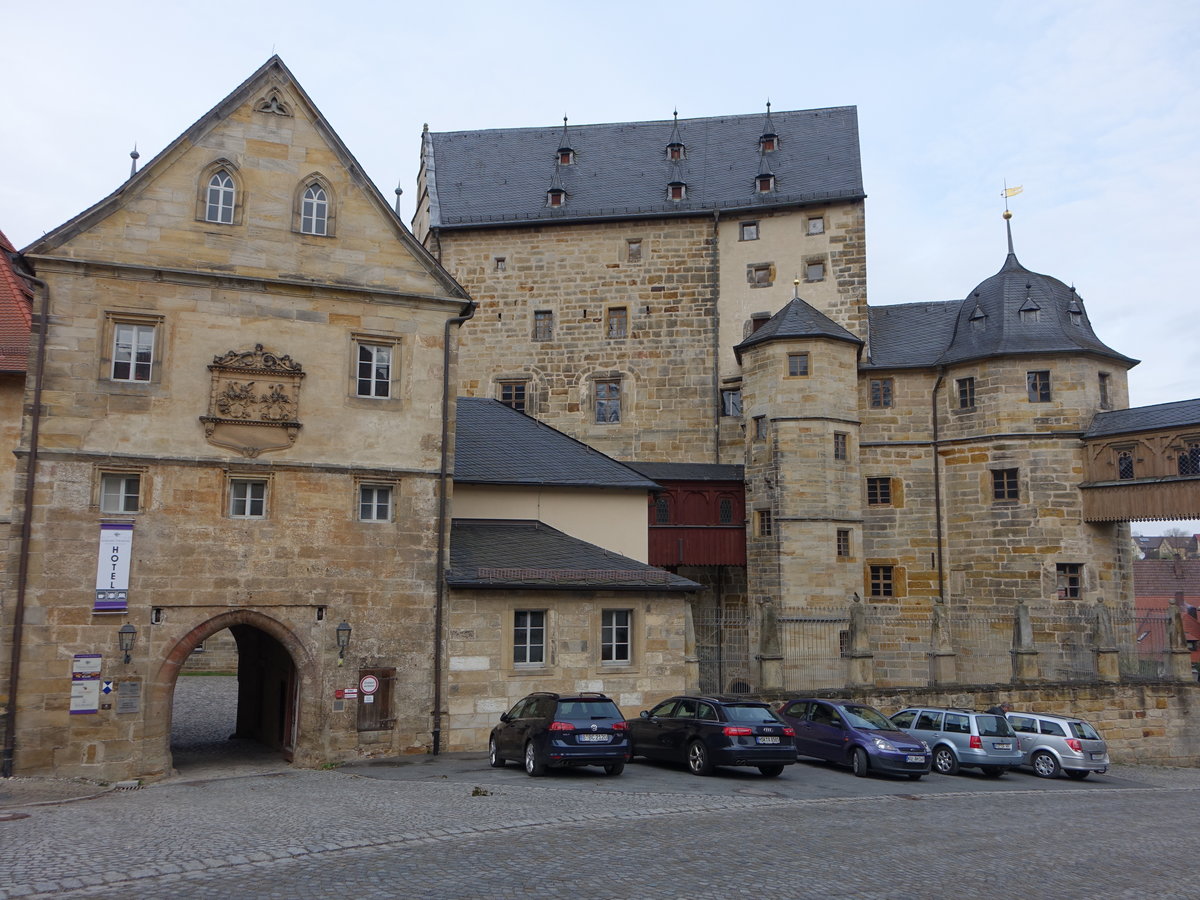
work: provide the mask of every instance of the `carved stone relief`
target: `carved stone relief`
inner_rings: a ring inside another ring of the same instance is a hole
[[[293,445],[301,427],[298,417],[300,387],[304,374],[300,365],[287,355],[278,355],[265,350],[260,343],[251,350],[241,351],[233,350],[215,358],[210,366],[211,384],[208,414],[200,417],[208,442],[252,458],[263,452],[286,449]]]

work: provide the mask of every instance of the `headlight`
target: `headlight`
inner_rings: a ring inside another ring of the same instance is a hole
[[[926,753],[930,753],[930,746],[923,740],[919,740]]]
[[[874,745],[881,751],[890,752],[896,752],[896,747],[890,742],[884,739],[878,737],[874,737],[873,740]]]

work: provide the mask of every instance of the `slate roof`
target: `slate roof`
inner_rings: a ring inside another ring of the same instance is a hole
[[[855,106],[770,113],[770,130],[779,136],[779,149],[762,155],[759,143],[766,121],[765,113],[677,120],[678,136],[686,149],[683,161],[668,161],[665,147],[673,138],[676,123],[671,120],[568,126],[566,142],[575,154],[575,164],[556,167],[557,151],[563,144],[563,126],[452,132],[425,132],[422,141],[422,161],[430,205],[430,226],[442,228],[521,224],[539,220],[568,221],[706,213],[713,210],[761,209],[864,198]],[[775,178],[776,191],[759,195],[754,184],[762,163]],[[566,190],[564,206],[548,208],[546,194],[552,183]],[[667,184],[681,180],[687,185],[684,201],[667,200]]]
[[[743,351],[749,347],[775,340],[821,337],[863,345],[862,340],[799,297],[795,297],[753,333],[734,348],[739,363]]]
[[[715,481],[744,482],[744,465],[692,463],[655,462],[629,462],[629,467],[658,482],[673,481]]]
[[[572,537],[545,524],[534,520],[454,520],[452,524],[449,585],[462,588],[568,590],[657,591],[675,592],[705,590],[700,584]]]
[[[457,405],[454,481],[464,483],[575,486],[656,490],[660,486],[633,469],[545,424],[494,399],[459,397]]]
[[[1200,425],[1200,398],[1192,399],[1132,408],[1099,412],[1095,415],[1089,428],[1084,435],[1085,439],[1124,433]]]
[[[0,231],[0,372],[26,372],[31,330],[32,306],[32,291],[28,282],[17,274],[13,264],[16,252],[4,233]]]
[[[926,367],[934,365],[951,341],[961,301],[910,303],[868,308],[869,346],[869,359],[863,364],[863,368],[889,368]]]

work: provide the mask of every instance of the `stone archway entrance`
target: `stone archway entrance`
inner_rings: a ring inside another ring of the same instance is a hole
[[[200,764],[220,768],[253,762],[266,763],[292,762],[300,732],[303,671],[309,657],[291,631],[273,619],[250,610],[223,614],[193,629],[173,647],[164,666],[160,687],[165,722],[164,747],[170,768],[193,767]],[[188,674],[185,665],[198,646],[219,634],[232,635],[237,650],[221,669],[235,673],[215,676]],[[213,719],[209,724],[188,718],[202,716]]]

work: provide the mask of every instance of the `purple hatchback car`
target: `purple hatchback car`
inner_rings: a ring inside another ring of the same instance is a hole
[[[929,746],[923,741],[905,733],[875,708],[863,704],[810,698],[786,700],[779,708],[779,714],[795,731],[795,743],[799,754],[850,766],[856,776],[863,777],[872,772],[905,775],[915,781],[931,771],[931,755]]]

